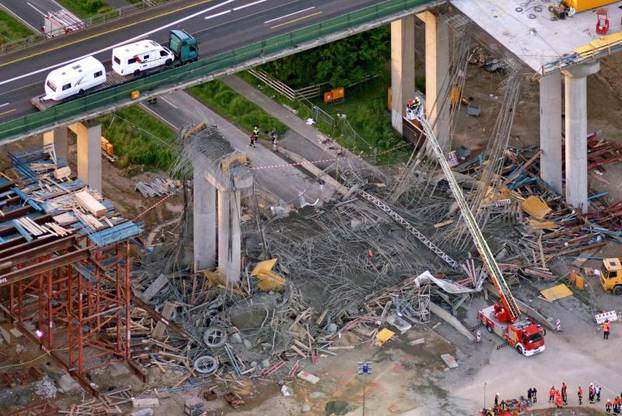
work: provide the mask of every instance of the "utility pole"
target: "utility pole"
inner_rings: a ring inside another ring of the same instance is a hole
[[[371,363],[370,363],[366,361],[363,361],[358,363],[358,374],[362,376],[372,375],[372,370]],[[365,384],[363,384],[363,394],[362,411],[362,415],[365,416],[365,409],[366,391]]]

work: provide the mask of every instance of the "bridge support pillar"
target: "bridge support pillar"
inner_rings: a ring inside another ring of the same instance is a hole
[[[425,24],[425,65],[426,97],[425,104],[426,116],[435,133],[438,142],[445,151],[449,150],[450,132],[449,100],[448,96],[449,90],[448,80],[449,58],[449,28],[446,19],[437,16],[428,10],[417,15]]]
[[[60,127],[47,132],[43,133],[43,145],[53,144],[57,159],[63,159],[65,163],[67,162],[68,148],[68,133],[66,127]]]
[[[540,160],[540,175],[543,180],[556,191],[561,194],[562,190],[562,119],[561,108],[562,110],[561,73],[557,70],[542,77],[539,82],[540,106],[540,147],[541,151]]]
[[[392,127],[402,135],[403,129],[403,117],[408,100],[415,97],[415,15],[410,15],[391,23],[391,90],[392,100],[391,104],[392,112]]]
[[[576,65],[563,70],[565,81],[565,156],[566,202],[574,207],[586,212],[588,211],[587,150],[587,76],[596,73],[600,68],[599,62]]]
[[[80,122],[70,125],[70,129],[77,135],[77,170],[78,178],[82,180],[91,188],[103,193],[102,182],[101,141],[101,125],[98,124],[90,125]]]
[[[220,272],[224,274],[228,283],[236,283],[240,281],[241,263],[241,250],[240,211],[241,207],[240,202],[240,191],[219,190],[218,195],[218,263]]]
[[[214,270],[217,264],[217,224],[216,201],[216,189],[214,185],[206,180],[205,176],[208,168],[208,161],[207,157],[201,154],[197,154],[193,161],[193,218],[194,270]]]

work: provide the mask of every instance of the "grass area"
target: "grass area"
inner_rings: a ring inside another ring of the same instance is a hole
[[[8,43],[17,40],[25,38],[33,35],[33,32],[25,26],[12,16],[4,11],[0,9],[0,44]]]
[[[61,5],[77,15],[79,17],[83,19],[99,14],[106,13],[114,10],[108,5],[105,1],[101,0],[57,0]]]
[[[338,121],[338,114],[345,114],[348,121],[352,127],[364,140],[357,139],[352,135],[344,133],[338,124],[334,126],[320,120],[316,126],[325,134],[335,139],[339,144],[352,151],[374,160],[379,164],[392,164],[406,160],[410,154],[411,148],[392,130],[390,115],[387,110],[387,97],[389,81],[387,73],[382,76],[346,89],[346,99],[340,103],[332,104],[324,104],[321,98],[312,100],[312,104],[317,105]],[[243,79],[255,86],[279,103],[287,105],[295,110],[300,118],[305,119],[314,116],[309,106],[297,101],[292,101],[277,92],[259,81],[247,72],[237,74]],[[417,79],[417,84],[422,82]]]
[[[267,113],[261,108],[237,93],[232,89],[218,79],[210,82],[189,88],[188,92],[197,99],[250,134],[256,124],[262,133],[267,132],[275,128],[279,135],[283,135],[288,128],[278,120]]]
[[[123,168],[130,166],[135,167],[141,166],[147,170],[167,170],[175,160],[177,153],[175,145],[176,137],[175,131],[162,121],[147,112],[137,105],[134,105],[97,118],[102,126],[102,133],[114,146],[114,152],[118,157],[117,166]]]

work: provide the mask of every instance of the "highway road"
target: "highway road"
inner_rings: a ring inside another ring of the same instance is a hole
[[[49,12],[60,10],[62,8],[55,0],[0,0],[0,4],[23,23],[34,31],[39,33],[44,23],[44,16]]]
[[[341,15],[376,3],[376,0],[200,0],[167,14],[143,20],[138,19],[119,28],[112,27],[109,31],[80,39],[69,38],[66,45],[55,45],[18,56],[0,57],[0,121],[36,111],[29,102],[32,97],[42,94],[45,77],[52,69],[88,55],[93,55],[104,62],[110,70],[111,49],[115,46],[140,39],[149,38],[161,43],[166,42],[169,30],[177,28],[186,30],[198,37],[201,58],[206,59],[218,53],[242,46],[278,34],[286,33],[307,25]],[[21,1],[17,0],[0,0],[5,1]]]

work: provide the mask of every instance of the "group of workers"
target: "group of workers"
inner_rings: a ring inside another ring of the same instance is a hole
[[[523,410],[525,406],[529,407],[537,402],[537,390],[534,386],[527,390],[527,400],[522,395],[520,401],[515,400],[511,401],[500,400],[499,392],[496,394],[494,400],[494,407],[487,409],[483,409],[480,413],[481,416],[510,416],[516,414],[512,412]],[[564,381],[559,389],[552,385],[549,391],[549,403],[558,408],[562,408],[568,405],[568,387]],[[622,414],[622,393],[612,400],[608,399],[605,404],[605,410],[607,414]],[[602,386],[591,382],[587,390],[589,403],[593,404],[601,402]],[[579,406],[583,404],[584,390],[579,385],[576,392]],[[510,408],[510,403],[517,403],[521,404],[521,409]]]
[[[250,136],[250,141],[249,146],[254,148],[256,147],[256,143],[258,139],[260,131],[258,126],[255,125],[252,132]],[[276,128],[273,128],[269,134],[271,140],[272,148],[274,152],[278,152],[278,142],[277,144],[278,137],[277,133]]]

